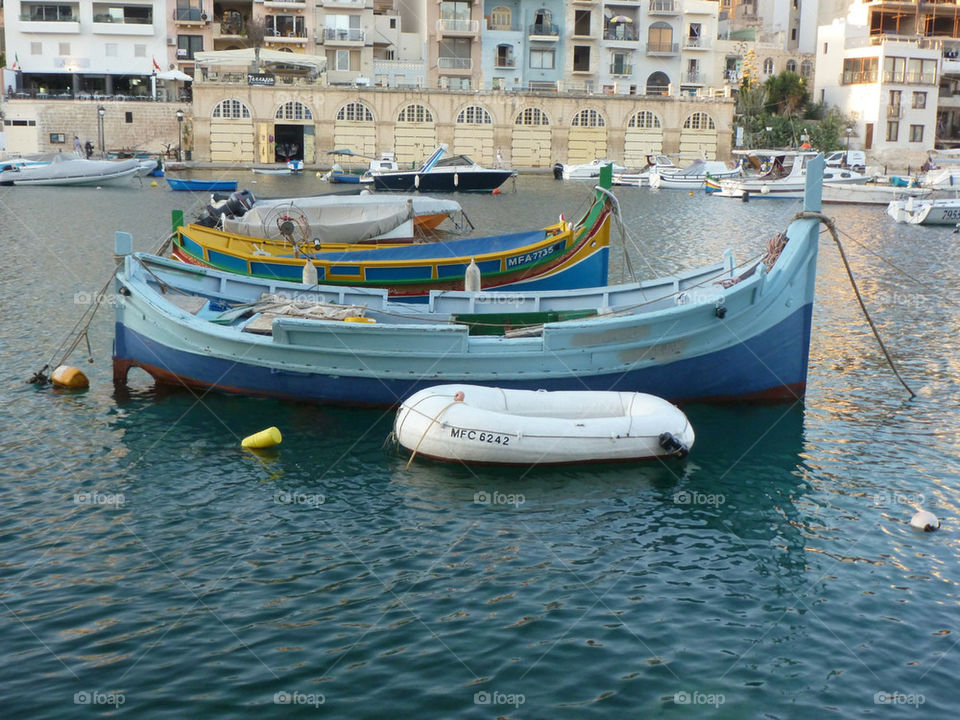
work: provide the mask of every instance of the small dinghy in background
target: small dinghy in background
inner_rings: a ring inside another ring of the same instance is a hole
[[[629,392],[517,390],[473,385],[451,384],[426,388],[407,398],[399,408],[394,425],[394,434],[399,444],[414,454],[438,460],[478,463],[527,465],[622,461],[685,456],[694,443],[694,432],[684,413],[669,402],[653,395]]]

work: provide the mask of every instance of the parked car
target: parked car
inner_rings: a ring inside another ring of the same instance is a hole
[[[832,167],[847,167],[857,172],[864,172],[866,165],[865,151],[855,150],[848,151],[835,151],[830,153],[825,156],[826,165]]]

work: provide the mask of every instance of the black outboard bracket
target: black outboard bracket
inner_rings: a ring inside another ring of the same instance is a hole
[[[677,457],[682,458],[687,456],[689,452],[689,448],[680,441],[670,432],[664,432],[659,435],[658,442],[661,448]]]

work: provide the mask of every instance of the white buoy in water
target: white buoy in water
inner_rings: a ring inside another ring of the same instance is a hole
[[[302,282],[306,285],[313,286],[318,284],[318,275],[316,267],[309,258],[307,258],[302,271]]]
[[[465,273],[465,283],[464,290],[470,292],[479,292],[481,289],[481,274],[479,268],[476,264],[474,258],[471,258],[470,264],[467,267]]]
[[[927,532],[932,532],[940,528],[940,521],[934,514],[928,511],[920,510],[911,518],[910,525],[915,529]]]

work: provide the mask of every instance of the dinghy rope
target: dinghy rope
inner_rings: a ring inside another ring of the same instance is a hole
[[[53,352],[48,360],[41,369],[34,373],[26,382],[33,384],[47,384],[51,379],[46,373],[51,367],[55,368],[64,364],[69,357],[83,340],[86,346],[88,363],[95,363],[89,338],[89,329],[99,309],[107,298],[106,294],[117,273],[124,263],[126,256],[118,258],[113,270],[91,303],[65,337]],[[163,242],[154,254],[161,255],[172,240],[172,233]],[[60,354],[59,362],[54,360]]]
[[[879,332],[867,309],[843,247],[834,221],[821,212],[805,210],[797,213],[794,219],[816,219],[826,226],[837,247],[858,303],[869,325],[886,360],[895,376],[913,399],[916,395],[905,381],[899,372],[879,333]]]
[[[455,394],[454,399],[434,415],[430,422],[424,430],[417,444],[412,452],[405,469],[409,469],[422,443],[430,429],[447,410],[455,404],[463,401],[464,395],[461,391]],[[422,416],[426,416],[413,408],[409,408],[409,412],[416,412]]]

